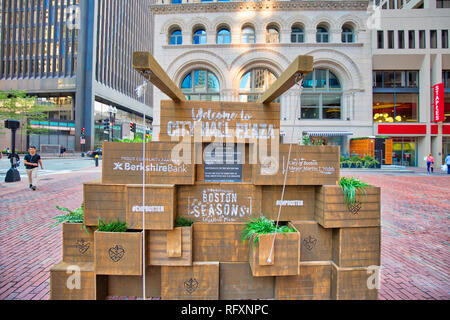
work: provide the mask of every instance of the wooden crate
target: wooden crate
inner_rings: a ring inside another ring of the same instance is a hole
[[[270,255],[274,234],[269,234],[261,235],[258,242],[255,245],[251,242],[250,247],[249,260],[253,276],[257,277],[266,276],[278,276],[299,275],[300,247],[300,234],[298,231],[293,233],[281,233],[276,236],[274,248],[272,253],[271,262],[266,261]],[[288,225],[295,228],[292,224]]]
[[[83,186],[84,222],[88,226],[97,226],[99,219],[109,223],[115,220],[126,221],[126,185],[99,184],[93,183],[86,183]]]
[[[108,296],[133,297],[142,297],[143,292],[142,289],[142,276],[107,276],[108,280]],[[146,298],[157,298],[161,297],[161,267],[154,266],[146,268]]]
[[[369,271],[368,268],[340,268],[333,263],[332,262],[331,289],[331,297],[335,300],[378,300],[378,289],[369,289],[367,283],[369,278],[372,274],[372,271]]]
[[[315,221],[295,221],[291,223],[299,230],[301,237],[300,241],[301,249],[301,262],[312,261],[328,261],[332,259],[332,229],[326,229],[321,226]]]
[[[95,271],[97,274],[108,275],[142,275],[142,232],[122,232],[118,233],[102,232],[96,231],[94,235],[95,241]]]
[[[337,228],[360,227],[371,227],[380,226],[380,188],[376,187],[366,188],[366,195],[358,193],[356,198],[357,202],[355,206],[349,206],[345,204],[343,191],[339,185],[326,185],[316,189],[316,197],[315,220],[325,228]]]
[[[292,145],[291,157],[289,167],[287,164],[289,149],[289,144],[280,144],[278,162],[279,166],[278,171],[274,174],[264,174],[265,171],[261,164],[261,159],[258,158],[258,164],[254,165],[253,170],[253,183],[256,185],[283,185],[286,167],[290,169],[286,182],[287,185],[304,185],[317,186],[337,183],[340,175],[340,150],[338,146],[310,146]]]
[[[375,265],[380,265],[381,247],[381,227],[367,227],[365,228],[349,228],[333,229],[333,262],[339,267],[365,267]]]
[[[103,299],[107,296],[105,278],[100,276],[96,277],[94,270],[94,264],[92,263],[80,262],[75,264],[64,262],[60,262],[52,267],[50,270],[50,300],[90,300]]]
[[[198,183],[193,186],[179,186],[177,192],[177,207],[178,215],[192,220],[196,222],[207,222],[211,223],[247,221],[252,218],[258,218],[261,214],[261,188],[251,184],[241,183]]]
[[[68,263],[89,262],[94,263],[94,235],[95,229],[91,227],[81,227],[84,226],[80,223],[63,223],[63,261]]]
[[[172,230],[174,226],[175,215],[176,211],[176,189],[174,185],[145,185],[145,221],[145,230]],[[126,193],[127,191],[126,217],[126,221],[129,229],[142,229],[142,214],[143,210],[142,199],[142,185],[127,185]]]
[[[193,261],[205,262],[206,261],[233,262],[248,262],[249,252],[249,245],[241,240],[241,234],[245,224],[241,223],[199,223],[195,222],[193,226]]]
[[[315,190],[313,186],[286,186],[282,210],[281,209],[280,221],[314,220],[314,212],[315,204],[314,202]],[[279,208],[281,204],[282,186],[262,186],[262,206],[263,214],[268,218],[276,221],[278,216]]]
[[[161,266],[161,296],[163,300],[218,300],[219,296],[219,262],[194,262],[192,266]]]
[[[192,262],[193,226],[189,227],[178,227],[170,231],[150,231],[147,237],[147,244],[146,246],[147,250],[148,264],[154,266],[191,266]]]
[[[179,143],[175,142],[169,142],[163,143],[154,141],[146,144],[145,184],[193,184],[195,180],[195,166],[193,160],[195,151],[191,149],[191,156],[190,163],[175,163],[171,160],[173,148]],[[102,183],[119,184],[142,184],[143,180],[142,176],[144,169],[142,162],[143,145],[139,143],[135,144],[131,143],[103,142]]]
[[[224,263],[220,263],[220,293],[219,295],[221,300],[239,300],[262,299],[274,299],[274,291],[275,277],[253,277],[250,266],[248,262],[226,262]]]
[[[331,297],[331,269],[332,271],[331,263],[327,261],[322,261],[318,262],[300,262],[300,272],[298,276],[276,277],[275,280],[275,300],[329,300]]]

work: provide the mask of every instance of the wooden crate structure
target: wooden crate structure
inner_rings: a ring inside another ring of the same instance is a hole
[[[327,300],[331,299],[331,277],[332,267],[330,262],[326,261],[314,262],[301,262],[299,275],[295,276],[279,277],[275,277],[275,300]]]
[[[107,296],[106,279],[101,276],[96,276],[93,263],[81,262],[76,263],[60,262],[52,267],[50,270],[50,300],[92,300],[103,299]]]
[[[380,211],[381,213],[380,191],[380,187],[371,187],[365,188],[366,193],[357,193],[355,205],[349,205],[345,204],[343,191],[339,185],[325,185],[316,189],[315,210],[315,220],[325,228],[337,228],[360,227],[373,227],[380,226]]]
[[[142,202],[143,190],[142,185],[127,185],[126,192],[126,197],[127,201],[126,208],[126,220],[128,228],[140,230],[142,229],[142,212],[145,211],[145,230],[172,230],[174,226],[174,222],[176,215],[176,190],[174,185],[145,185],[145,208],[143,207]]]
[[[286,186],[283,203],[281,202],[282,186],[262,186],[262,208],[264,216],[269,219],[275,220],[277,219],[280,205],[284,205],[281,210],[280,221],[289,221],[314,220],[315,196],[315,190],[314,186]]]
[[[364,267],[344,268],[340,268],[333,263],[332,264],[331,298],[334,300],[378,300],[378,289],[375,287],[369,288],[368,284],[373,285],[376,283],[371,279],[377,276],[373,271]]]
[[[108,296],[118,296],[123,297],[127,296],[132,297],[142,297],[143,293],[142,286],[142,276],[111,276],[107,276],[107,280]],[[152,266],[146,268],[146,298],[157,298],[161,297],[161,267],[156,266]]]
[[[96,231],[94,236],[95,240],[95,270],[96,274],[105,275],[142,275],[142,232],[102,232]]]
[[[260,236],[259,241],[254,244],[252,238],[250,246],[249,260],[253,276],[257,277],[268,276],[278,276],[299,275],[300,247],[300,234],[298,231],[290,233],[280,233],[276,235],[274,248],[273,246],[272,256],[271,251],[274,235],[275,234],[265,234]],[[295,228],[291,223],[289,226]],[[267,260],[271,257],[270,261]]]
[[[366,267],[375,265],[379,266],[381,262],[381,227],[366,227],[364,228],[347,228],[333,229],[333,262],[339,267]]]
[[[163,300],[218,300],[219,296],[219,262],[194,262],[192,266],[161,266],[161,296]]]
[[[85,227],[80,223],[63,223],[62,227],[63,231],[63,261],[68,263],[89,262],[93,262],[94,256],[94,236],[95,228],[89,227]]]
[[[146,237],[147,243],[146,248],[147,250],[148,264],[152,266],[192,266],[193,238],[193,226],[188,227],[177,227],[169,231],[149,231]]]
[[[333,229],[326,229],[321,226],[315,221],[293,221],[292,224],[299,230],[301,237],[300,241],[301,249],[301,262],[314,261],[330,261],[332,258],[332,250],[333,246],[332,239]]]

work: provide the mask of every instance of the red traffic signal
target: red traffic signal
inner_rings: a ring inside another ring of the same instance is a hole
[[[136,133],[136,123],[130,122],[130,131],[134,133]]]
[[[86,129],[84,128],[81,129],[81,134],[84,135],[85,135],[86,131]]]

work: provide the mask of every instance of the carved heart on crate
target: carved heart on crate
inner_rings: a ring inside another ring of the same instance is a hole
[[[110,258],[113,262],[117,262],[121,260],[123,257],[125,253],[125,252],[124,248],[120,245],[115,245],[115,246],[109,249],[108,252]]]
[[[358,201],[353,204],[349,204],[348,207],[349,212],[350,212],[355,215],[357,215],[361,209],[362,203]]]
[[[184,287],[188,294],[191,294],[198,288],[199,284],[197,280],[192,278],[184,282]]]
[[[307,248],[306,249],[310,251],[313,250],[318,240],[311,236],[308,236],[310,237],[304,239],[303,241],[303,245]]]
[[[83,239],[82,240],[78,240],[76,246],[81,254],[85,254],[90,247],[90,242]]]

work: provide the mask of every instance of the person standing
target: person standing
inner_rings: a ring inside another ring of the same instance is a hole
[[[434,162],[434,158],[430,152],[429,155],[428,154],[426,161],[427,159],[427,168],[428,174],[433,173]]]
[[[25,166],[27,170],[27,172],[29,183],[29,188],[35,191],[37,187],[38,177],[38,170],[39,164],[42,170],[43,166],[40,155],[36,153],[36,149],[33,145],[29,149],[29,153],[25,156],[24,161]]]
[[[447,173],[450,174],[450,152],[445,159],[445,162],[447,166]]]

